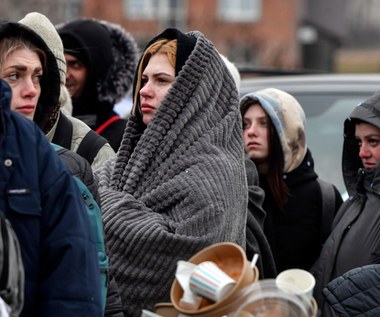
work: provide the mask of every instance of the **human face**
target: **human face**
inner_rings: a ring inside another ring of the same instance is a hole
[[[2,67],[1,68],[1,77],[9,84],[12,89],[12,94],[11,109],[31,119],[33,119],[37,105],[41,92],[40,82],[43,72],[41,61],[37,53],[27,48],[19,48],[10,53],[6,58]]]
[[[87,68],[79,59],[72,55],[65,53],[65,57],[67,66],[66,77],[66,86],[70,93],[74,97],[79,97],[82,93],[86,82],[87,74]]]
[[[355,129],[355,136],[359,143],[360,148],[359,152],[359,156],[361,159],[364,167],[369,169],[375,167],[379,163],[380,159],[380,129],[368,123],[361,122],[356,124]]]
[[[244,115],[243,120],[243,130],[244,142],[245,150],[249,157],[255,162],[257,167],[260,172],[266,172],[268,164],[269,151],[268,140],[268,133],[269,125],[268,120],[266,114],[263,109],[258,103],[251,105]]]
[[[142,74],[140,94],[140,99],[141,111],[143,115],[143,121],[146,125],[151,122],[153,117],[166,95],[175,80],[175,69],[170,63],[166,55],[158,53],[151,57],[147,65]]]

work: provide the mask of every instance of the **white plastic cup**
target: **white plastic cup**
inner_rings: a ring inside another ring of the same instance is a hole
[[[224,272],[213,262],[209,261],[205,261],[196,266],[192,272],[190,279],[190,288],[193,293],[197,295],[211,300],[216,302],[224,298],[230,291],[237,282]]]
[[[292,286],[292,290],[298,295],[305,296],[307,300],[311,301],[313,297],[313,292],[315,285],[315,279],[313,275],[309,272],[305,270],[301,269],[289,269],[280,273],[276,278],[276,283],[279,289],[289,290],[288,286]]]

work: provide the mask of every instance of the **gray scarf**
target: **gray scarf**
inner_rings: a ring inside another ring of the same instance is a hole
[[[245,247],[245,229],[247,214],[247,186],[245,172],[241,120],[237,90],[233,78],[211,42],[199,32],[190,32],[196,39],[196,44],[165,99],[160,106],[150,124],[144,128],[139,117],[131,117],[128,121],[121,146],[115,159],[107,162],[98,174],[105,233],[114,275],[120,288],[126,316],[140,316],[142,309],[152,309],[155,303],[170,300],[170,288],[175,276],[177,260],[187,260],[198,251],[211,244],[223,241],[233,241]]]

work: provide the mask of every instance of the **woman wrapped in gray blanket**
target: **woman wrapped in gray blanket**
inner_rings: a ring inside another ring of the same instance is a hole
[[[108,161],[98,173],[105,232],[111,260],[114,264],[114,274],[120,288],[126,316],[141,316],[141,309],[152,309],[156,302],[169,301],[171,284],[174,280],[177,260],[186,260],[198,251],[211,244],[223,241],[231,241],[245,247],[245,236],[247,213],[247,183],[245,174],[241,119],[237,89],[234,80],[213,44],[199,32],[195,31],[184,34],[176,29],[167,29],[149,42],[140,59],[133,86],[134,106],[126,127],[120,148],[115,159]]]

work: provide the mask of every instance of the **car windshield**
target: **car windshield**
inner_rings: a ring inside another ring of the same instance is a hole
[[[341,163],[343,140],[343,123],[355,106],[367,98],[367,93],[361,96],[344,94],[329,94],[317,95],[299,94],[293,93],[294,97],[298,100],[303,107],[307,118],[306,127],[306,137],[309,149],[311,150],[315,163],[315,170],[321,178],[330,181],[336,186],[344,197],[346,192],[343,180]]]

